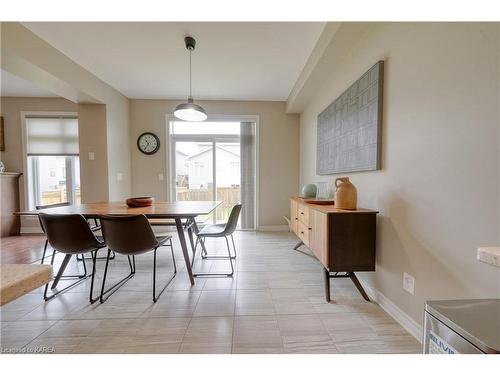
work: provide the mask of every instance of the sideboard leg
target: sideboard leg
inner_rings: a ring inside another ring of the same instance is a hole
[[[302,241],[299,241],[294,247],[293,249],[296,250],[304,244]]]
[[[326,301],[329,302],[331,301],[330,296],[330,273],[328,269],[324,268],[324,277],[325,295]]]
[[[360,293],[366,301],[370,302],[370,300],[368,296],[362,286],[355,274],[354,272],[350,272],[349,275],[349,276],[356,287]]]

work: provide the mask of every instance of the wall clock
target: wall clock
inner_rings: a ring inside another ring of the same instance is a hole
[[[158,137],[154,134],[150,132],[145,132],[140,135],[137,140],[137,146],[140,151],[144,154],[149,155],[151,155],[155,153],[159,150],[160,145],[160,141]]]

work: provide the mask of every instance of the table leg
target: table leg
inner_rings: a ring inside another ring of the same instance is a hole
[[[299,241],[294,247],[294,248],[292,249],[297,250],[304,244],[303,241]]]
[[[182,250],[185,261],[187,271],[190,279],[191,285],[194,285],[194,279],[192,271],[190,258],[189,255],[187,248],[183,225],[182,226],[181,218],[177,217],[176,216],[175,221],[177,230]]]
[[[356,287],[360,293],[366,301],[370,302],[370,300],[367,294],[356,276],[354,272],[350,272],[349,276]]]
[[[328,269],[324,268],[324,278],[325,294],[326,302],[330,302],[331,301],[330,294],[330,273]]]

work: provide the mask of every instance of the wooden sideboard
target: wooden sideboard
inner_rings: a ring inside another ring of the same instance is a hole
[[[1,206],[0,210],[1,218],[1,226],[0,237],[4,237],[19,234],[20,230],[20,220],[19,216],[13,214],[20,210],[19,195],[19,181],[20,173],[8,173],[4,172],[0,173],[1,195]]]
[[[376,216],[378,212],[366,209],[348,210],[337,209],[334,205],[311,201],[307,201],[298,197],[292,197],[290,201],[291,219],[291,229],[299,237],[300,241],[294,248],[296,250],[303,245],[307,246],[324,267],[324,273],[326,300],[330,302],[330,278],[349,277],[365,299],[370,300],[356,277],[355,271],[375,271],[376,237]]]

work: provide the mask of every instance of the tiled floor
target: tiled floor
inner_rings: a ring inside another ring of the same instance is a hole
[[[297,238],[286,232],[238,232],[235,239],[239,253],[235,278],[196,279],[195,287],[190,287],[179,245],[174,242],[179,273],[156,304],[151,301],[151,276],[152,258],[149,254],[136,257],[137,274],[104,304],[88,304],[89,281],[48,302],[43,302],[40,289],[6,305],[1,308],[1,349],[47,347],[57,353],[421,353],[421,345],[376,304],[365,302],[348,279],[332,280],[332,303],[325,303],[321,267],[315,259],[292,250]],[[227,260],[202,261],[198,258],[195,267],[199,270],[223,271],[230,268]],[[109,268],[110,275],[116,280],[125,275],[128,269],[126,258],[118,257]],[[165,278],[173,270],[168,250],[159,257],[160,276]],[[208,244],[209,250],[223,249],[224,242],[213,240]],[[98,264],[98,287],[100,284],[104,262]],[[72,261],[74,271],[82,265]]]

